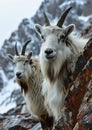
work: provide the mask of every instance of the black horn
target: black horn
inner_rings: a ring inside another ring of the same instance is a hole
[[[48,18],[45,12],[44,11],[44,15],[45,21],[47,26],[50,26],[50,23]]]
[[[16,55],[19,55],[17,48],[17,41],[15,44],[15,49]]]
[[[62,27],[63,23],[64,23],[65,19],[72,7],[69,7],[69,8],[65,10],[65,11],[61,16],[57,24],[58,27]]]
[[[30,40],[26,41],[26,42],[23,47],[21,54],[22,55],[26,54],[25,53],[26,47],[27,46],[30,41],[31,43],[31,40]]]

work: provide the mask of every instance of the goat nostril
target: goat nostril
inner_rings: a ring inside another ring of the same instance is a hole
[[[53,50],[48,48],[48,49],[45,50],[46,55],[47,54],[49,54],[53,53]]]
[[[19,79],[20,78],[22,73],[21,72],[17,72],[16,75]]]

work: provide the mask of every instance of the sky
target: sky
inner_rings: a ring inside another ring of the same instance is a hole
[[[18,26],[22,20],[22,19],[27,18],[29,18],[33,16],[34,15],[41,4],[41,2],[44,0],[0,0],[0,47],[3,44],[4,40],[9,38],[12,32],[16,30],[18,27]]]

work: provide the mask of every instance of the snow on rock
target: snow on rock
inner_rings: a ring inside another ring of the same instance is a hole
[[[0,93],[0,114],[1,114],[5,113],[11,109],[16,107],[16,101],[15,103],[11,97],[11,93],[15,90],[20,88],[19,87],[17,84],[15,84],[13,79],[11,79],[11,81],[10,79],[8,83],[7,81],[7,86],[4,87]]]

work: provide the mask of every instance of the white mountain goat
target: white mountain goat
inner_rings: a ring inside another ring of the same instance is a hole
[[[75,25],[71,24],[67,26],[63,26],[64,20],[71,8],[71,7],[65,11],[58,22],[56,26],[51,26],[46,16],[46,21],[48,21],[48,26],[42,26],[38,24],[35,25],[35,28],[37,32],[43,40],[43,43],[41,47],[40,54],[40,60],[41,70],[44,77],[43,85],[42,90],[42,94],[44,95],[45,99],[45,105],[49,113],[49,114],[54,116],[56,121],[63,116],[64,104],[65,98],[67,91],[66,85],[66,80],[70,78],[69,75],[73,71],[77,58],[84,47],[88,40],[89,39],[84,39],[75,35],[74,26]]]
[[[13,62],[14,66],[14,70],[16,77],[17,82],[20,86],[23,93],[24,98],[26,102],[28,110],[32,113],[30,114],[37,116],[41,122],[42,126],[44,130],[48,130],[48,128],[48,127],[51,127],[51,128],[49,128],[50,130],[52,127],[53,126],[53,118],[48,116],[47,110],[45,109],[44,104],[44,99],[41,93],[42,88],[42,84],[43,78],[40,67],[39,62],[38,60],[32,57],[32,52],[31,52],[27,54],[25,54],[25,51],[26,47],[30,41],[27,41],[24,45],[22,49],[22,52],[20,53],[18,53],[17,47],[16,43],[15,45],[16,55],[12,56],[14,55],[8,54],[8,56]],[[50,120],[50,124],[49,122]]]

